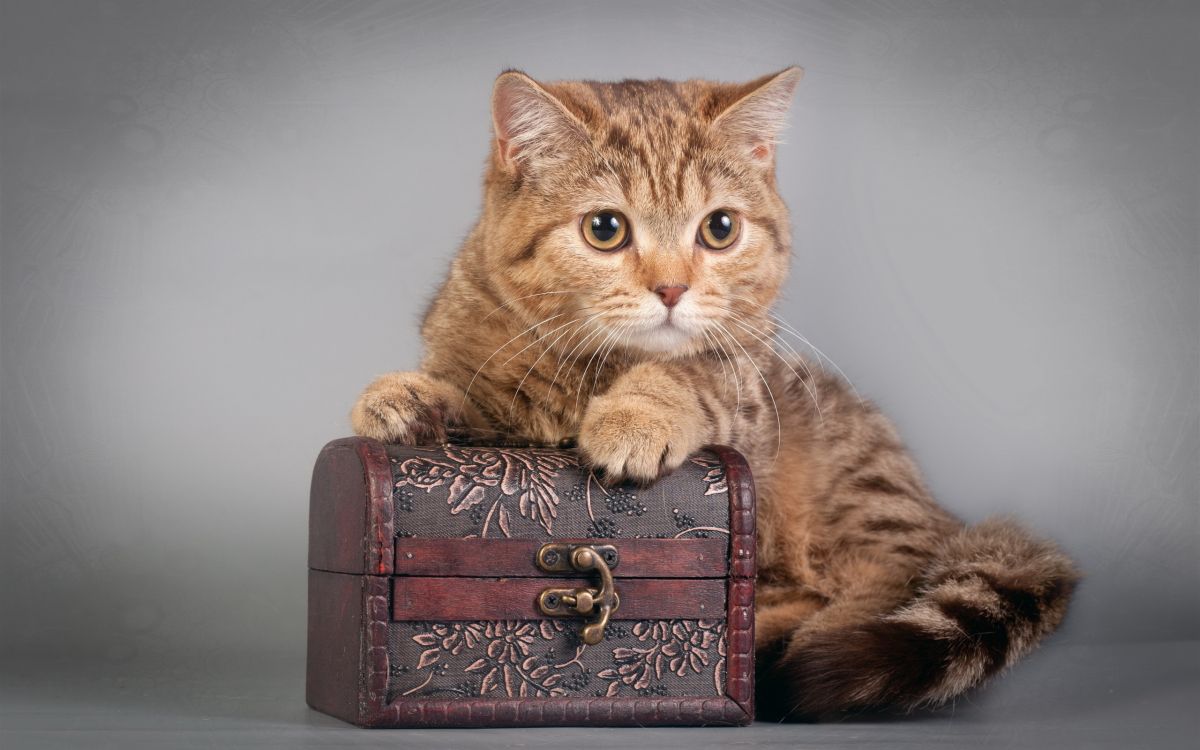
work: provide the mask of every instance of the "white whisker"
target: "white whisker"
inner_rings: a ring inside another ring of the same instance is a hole
[[[777,404],[772,390],[769,383],[753,358],[741,343],[734,337],[719,323],[714,323],[718,328],[723,331],[746,356],[750,363],[756,370],[766,389],[773,406],[777,428],[776,448],[773,460],[777,459],[781,448],[782,430],[782,426]]]
[[[567,294],[572,293],[569,291],[548,291],[514,298],[505,302],[484,316],[482,320],[486,320],[503,308],[515,302],[526,299],[555,294]]]
[[[460,413],[464,408],[471,388],[482,370],[496,355],[510,344],[539,326],[566,315],[566,313],[560,313],[538,322],[511,338],[495,350],[477,369],[470,380],[467,387],[464,391],[463,398],[459,408]]]
[[[518,394],[520,393],[524,383],[528,377],[536,367],[539,361],[563,338],[589,321],[585,320],[574,328],[565,331],[548,344],[528,368],[515,390],[509,408],[510,414],[515,408],[515,404]],[[594,318],[601,314],[597,313],[587,320]],[[575,323],[578,319],[571,321]]]
[[[711,320],[709,324],[716,327],[712,329],[714,338],[720,345],[721,349],[730,363],[731,369],[734,375],[734,379],[736,390],[736,402],[733,417],[731,421],[731,433],[735,431],[738,423],[742,398],[742,391],[740,381],[740,376],[735,358],[728,350],[717,335],[718,329],[727,336],[729,335],[719,324]]]
[[[589,401],[594,395],[602,370],[607,359],[614,349],[624,341],[624,337],[632,329],[632,324],[628,324],[618,329],[618,338],[614,339],[614,342],[603,355],[598,365],[593,378],[593,384],[589,396]]]
[[[564,354],[561,354],[558,361],[558,365],[550,385],[549,390],[553,390],[559,376],[562,372],[563,367],[574,361],[579,357],[573,356],[583,346],[597,335],[603,332],[603,326],[599,326],[585,335],[569,349],[564,349]],[[576,332],[582,331],[586,326],[594,320],[597,315],[585,321],[585,325],[579,327]]]
[[[823,367],[823,362],[828,362],[851,389],[860,403],[864,400],[851,380],[835,361],[814,344],[785,319],[769,307],[750,298],[744,296],[732,294],[726,294],[727,297],[744,301],[760,309],[770,316],[777,325],[784,331],[797,339],[816,354],[818,364]]]
[[[815,391],[809,382],[799,374],[785,358],[776,351],[772,341],[759,335],[754,328],[740,321],[738,316],[734,314],[730,321],[744,330],[761,343],[768,347],[773,354],[790,370],[795,378],[800,381],[809,395],[817,412],[819,422],[823,424],[823,414]],[[805,367],[807,375],[811,378],[811,374]]]

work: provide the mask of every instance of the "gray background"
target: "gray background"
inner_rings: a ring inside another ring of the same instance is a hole
[[[1123,714],[1156,738],[1198,726],[1169,707],[1194,703],[1200,628],[1200,94],[1200,6],[1187,2],[530,3],[4,2],[0,23],[3,88],[0,201],[0,658],[7,746],[54,745],[72,736],[51,717],[64,713],[94,731],[138,730],[117,745],[204,742],[219,728],[224,743],[399,743],[416,735],[355,733],[302,708],[307,487],[312,460],[324,441],[348,433],[346,414],[359,389],[377,373],[418,363],[417,317],[478,210],[493,76],[510,65],[547,79],[641,77],[747,79],[795,63],[807,68],[779,160],[780,187],[793,212],[796,263],[779,310],[896,418],[944,504],[967,519],[1009,512],[1062,541],[1088,574],[1065,630],[1006,680],[935,719],[854,729],[774,728],[758,744],[913,737],[915,742],[1128,742],[1128,736],[1092,723]],[[636,742],[693,744],[714,734],[657,733]],[[529,742],[532,735],[507,733],[456,743]]]

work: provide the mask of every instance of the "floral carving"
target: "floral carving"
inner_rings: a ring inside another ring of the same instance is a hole
[[[449,444],[435,447],[391,446],[394,515],[396,536],[474,538],[502,536],[510,538],[639,538],[703,537],[727,532],[728,516],[723,494],[727,493],[721,462],[706,453],[692,457],[680,470],[665,477],[651,490],[630,485],[606,486],[582,464],[578,454],[569,450]]]
[[[724,494],[728,492],[727,482],[724,469],[719,460],[704,454],[691,457],[690,462],[706,470],[703,480],[707,486],[705,495]]]
[[[409,486],[427,490],[448,485],[450,513],[455,515],[472,509],[491,498],[491,505],[484,519],[480,536],[486,536],[493,520],[505,536],[511,536],[511,512],[505,501],[515,500],[519,515],[539,524],[547,533],[551,533],[560,500],[553,481],[562,469],[579,464],[572,454],[561,451],[530,449],[514,450],[447,446],[441,456],[413,456],[399,465],[400,479],[394,484],[397,488]]]
[[[577,638],[578,623],[557,620],[509,621],[412,623],[418,632],[394,642],[392,660],[409,666],[416,655],[416,667],[393,670],[394,677],[416,683],[399,691],[399,696],[446,694],[504,697],[556,697],[570,695],[614,696],[625,690],[637,695],[660,695],[699,690],[697,680],[708,684],[713,695],[724,695],[725,625],[724,620],[661,620],[611,624],[601,645],[588,647]]]
[[[660,620],[638,622],[633,629],[633,634],[644,646],[623,647],[612,650],[615,667],[598,672],[597,677],[610,681],[606,694],[610,697],[618,694],[622,686],[645,692],[654,682],[661,681],[666,673],[682,677],[689,672],[700,675],[713,663],[714,674],[724,671],[724,622],[713,620]]]

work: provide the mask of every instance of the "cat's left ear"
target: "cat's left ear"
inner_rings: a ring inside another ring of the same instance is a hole
[[[585,126],[552,93],[521,71],[510,70],[501,74],[495,82],[492,103],[496,155],[503,168],[515,174],[535,167],[540,164],[558,161],[587,140]]]
[[[738,88],[734,94],[738,97],[712,121],[712,128],[726,138],[743,145],[753,160],[767,164],[772,162],[778,137],[785,125],[787,115],[796,87],[805,73],[802,68],[794,66],[781,71],[755,80]]]

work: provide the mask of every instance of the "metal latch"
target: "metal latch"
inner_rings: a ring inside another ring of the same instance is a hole
[[[600,588],[547,588],[540,593],[537,600],[538,607],[545,615],[558,617],[583,616],[588,619],[580,631],[582,641],[590,646],[601,642],[610,616],[620,606],[611,570],[619,564],[619,554],[613,545],[550,543],[542,546],[537,552],[536,563],[541,570],[551,573],[580,572],[586,573],[594,571],[600,576]]]

